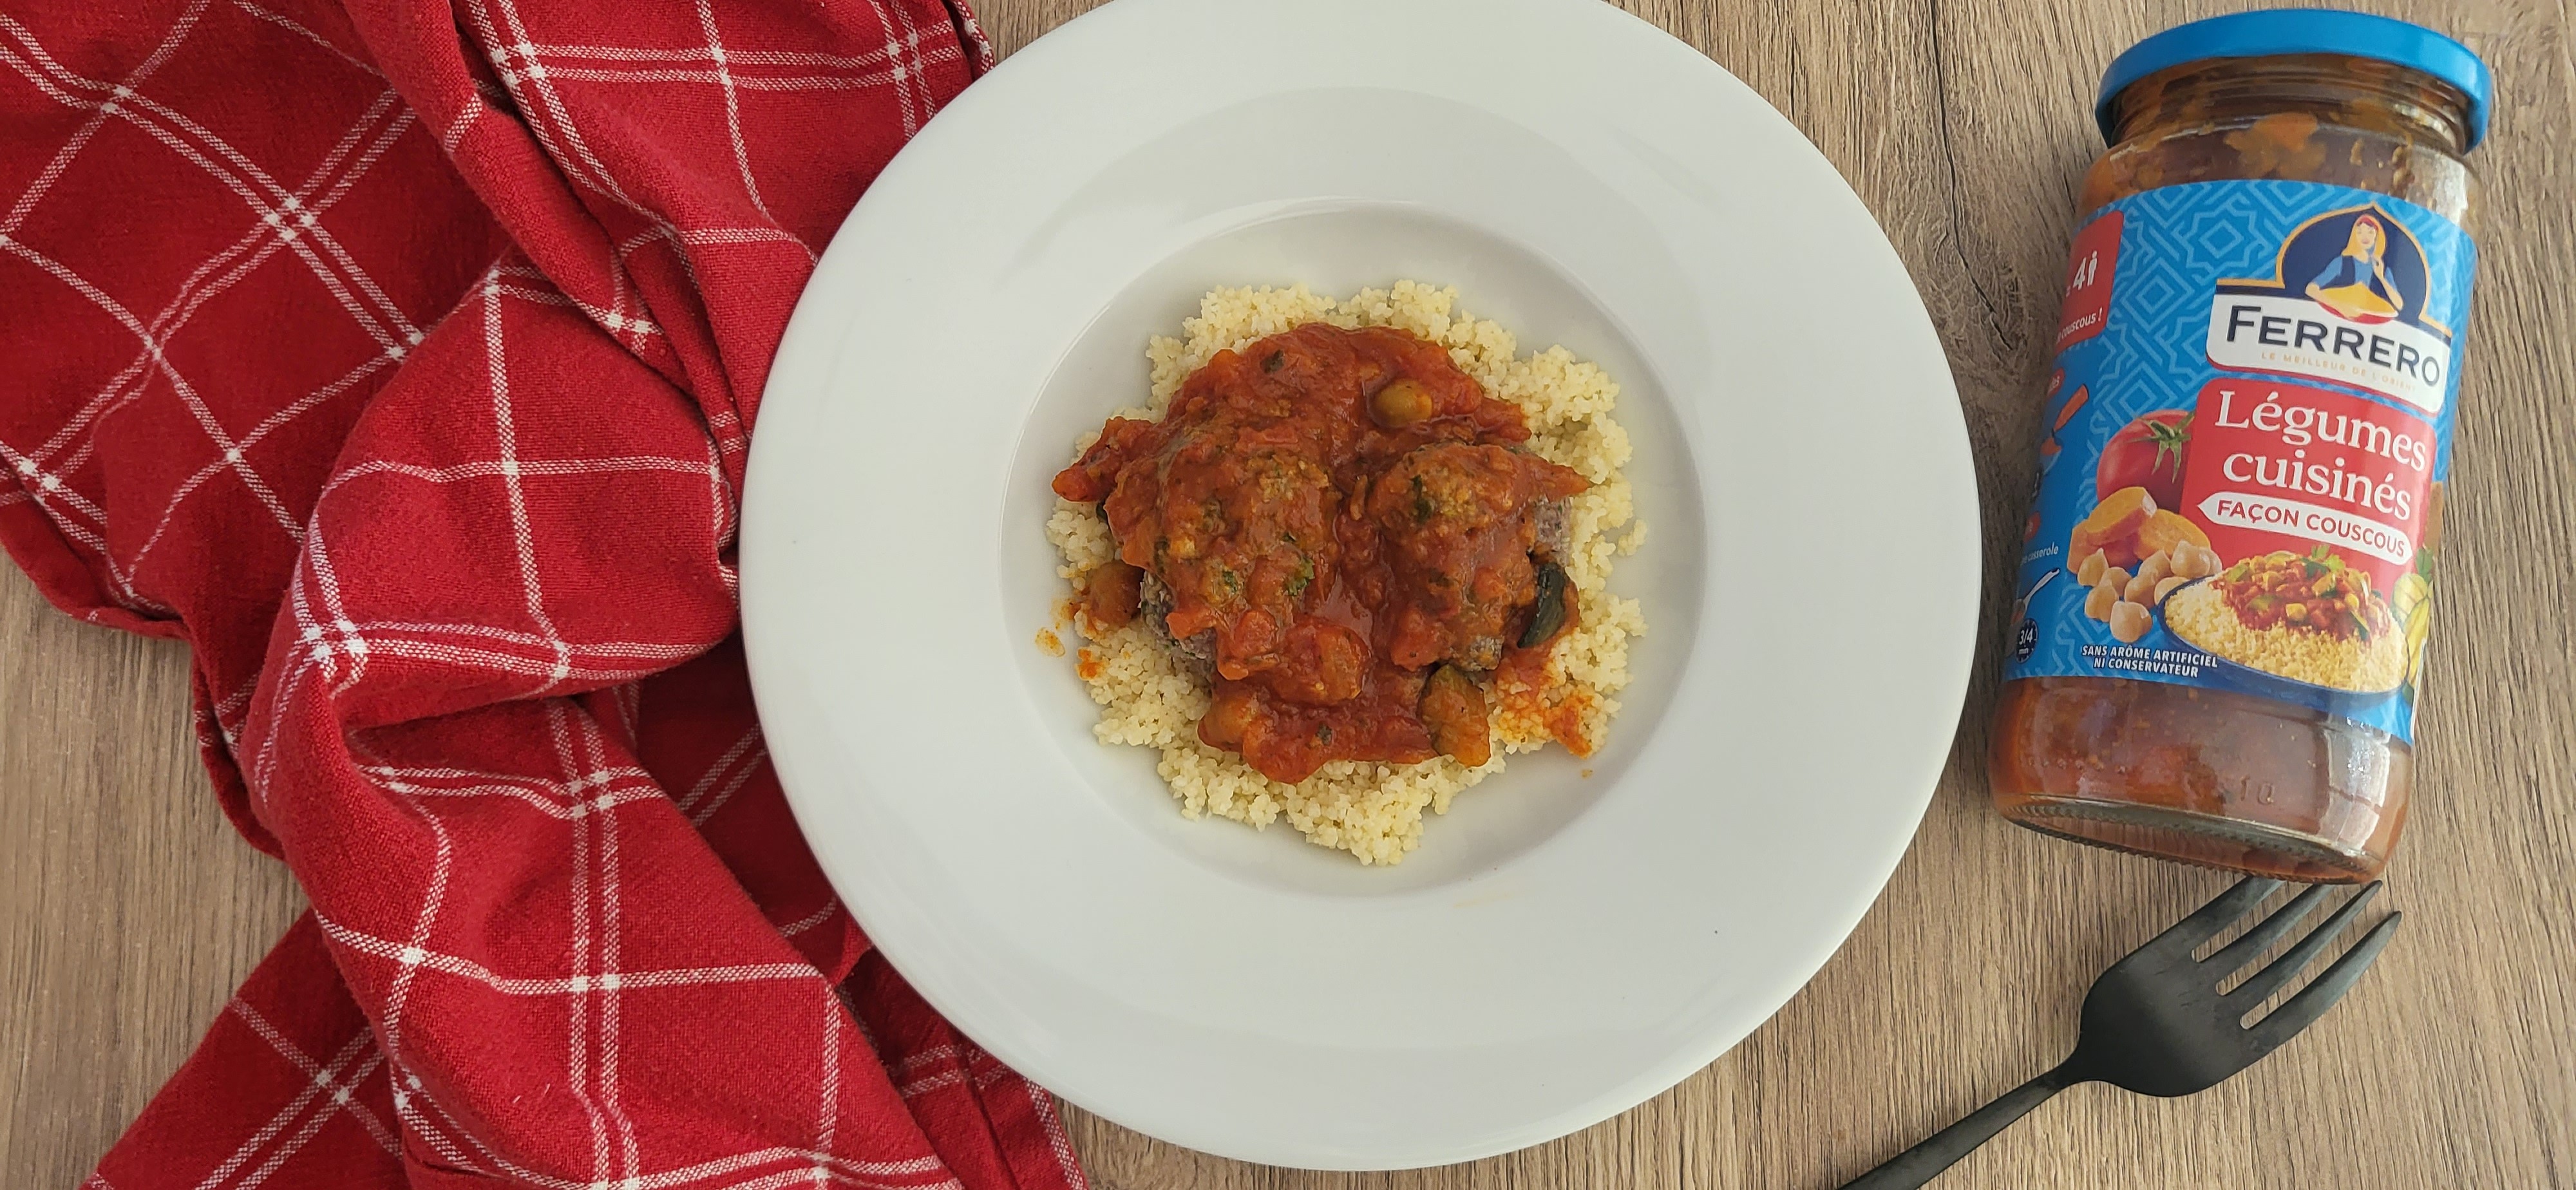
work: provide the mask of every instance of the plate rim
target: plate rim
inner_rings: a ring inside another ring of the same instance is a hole
[[[1632,1077],[1621,1089],[1596,1100],[1594,1113],[1581,1111],[1530,1126],[1500,1140],[1406,1154],[1393,1161],[1319,1161],[1289,1145],[1262,1152],[1222,1142],[1197,1146],[1232,1156],[1311,1168],[1380,1169],[1437,1164],[1503,1152],[1551,1139],[1623,1112],[1715,1059],[1768,1019],[1824,965],[1875,901],[1914,837],[1948,760],[1950,746],[1946,741],[1940,752],[1927,758],[1901,832],[1890,831],[1891,841],[1863,864],[1874,874],[1867,891],[1813,951],[1811,963],[1772,981],[1788,987],[1753,1024],[1729,1037],[1714,1039],[1706,1052],[1679,1052]],[[1912,296],[1920,324],[1915,330],[1930,343],[1939,367],[1931,381],[1954,403],[1949,425],[1956,431],[1948,461],[1954,488],[1947,495],[1964,515],[1952,524],[1966,544],[1970,561],[1951,577],[1950,601],[1957,609],[1957,633],[1941,703],[1951,709],[1945,741],[1954,734],[1958,708],[1962,707],[1973,667],[1981,598],[1982,531],[1963,409],[1956,407],[1956,387],[1918,294]],[[1006,101],[995,80],[1025,76],[1036,78],[1035,67],[1074,42],[1059,39],[1066,30],[1085,30],[1094,35],[1118,22],[1147,20],[1152,9],[1175,5],[1181,0],[1117,0],[1074,19],[1009,59],[930,122],[882,174],[870,194],[924,166],[919,146],[945,144],[969,113]],[[766,702],[781,697],[780,655],[765,624],[768,615],[754,611],[762,603],[768,554],[753,543],[763,540],[768,528],[760,513],[775,482],[764,482],[760,463],[766,438],[755,434],[747,482],[742,533],[742,600],[747,657],[751,664],[756,698]],[[820,282],[835,273],[834,252],[827,250],[805,298],[801,298],[771,371],[762,404],[766,414],[790,407],[773,399],[806,371],[825,379],[838,370],[839,346],[831,340],[849,303]],[[1516,0],[1522,9],[1598,7],[1598,17],[1648,30],[1689,53],[1699,66],[1722,76],[1787,128],[1786,121],[1714,63],[1640,19],[1619,10],[1581,0]],[[828,874],[837,866],[828,846],[815,836],[811,786],[802,797],[790,774],[800,745],[772,737],[772,748],[788,798]],[[996,1035],[986,1047],[1036,1081],[1051,1082],[1042,1072],[1047,1063]],[[1077,1096],[1067,1097],[1119,1123],[1185,1144],[1198,1142],[1100,1108]],[[966,1031],[959,1005],[941,989],[916,984],[926,999]],[[1859,202],[1823,155],[1798,136],[1801,149],[1832,177],[1856,208]],[[1873,220],[1870,229],[1876,247],[1903,277],[1903,264]],[[842,878],[832,880],[851,911],[865,923],[871,913],[848,893]],[[854,223],[870,208],[865,198],[850,217]],[[898,945],[882,943],[899,968]],[[1647,1088],[1640,1095],[1628,1093],[1639,1085]],[[842,237],[836,236],[832,247],[842,247]],[[1439,7],[1414,0],[1419,7]]]

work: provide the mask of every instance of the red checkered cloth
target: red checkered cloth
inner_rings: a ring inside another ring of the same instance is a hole
[[[746,445],[771,355],[818,249],[890,154],[990,60],[966,7],[949,0],[152,0],[38,0],[0,12],[0,416],[0,539],[56,605],[91,622],[191,642],[198,731],[219,798],[246,837],[293,868],[312,904],[91,1179],[109,1187],[449,1186],[491,1181],[568,1190],[829,1186],[1072,1189],[1084,1185],[1048,1097],[956,1034],[884,964],[836,902],[788,816],[756,727],[735,633],[735,523]]]

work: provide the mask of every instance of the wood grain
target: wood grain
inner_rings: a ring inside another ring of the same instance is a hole
[[[0,570],[0,824],[0,1014],[0,1185],[71,1189],[183,1059],[238,985],[303,906],[289,872],[244,843],[222,815],[197,754],[188,708],[188,654],[183,646],[88,626],[52,610],[14,565]]]
[[[1954,1187],[2576,1187],[2576,606],[2576,284],[2576,77],[2566,8],[2549,0],[2453,0],[2379,9],[2449,29],[2488,57],[2503,101],[2477,163],[2485,180],[2479,308],[2464,383],[2441,631],[2425,709],[2415,810],[2387,895],[2409,924],[2348,1002],[2282,1053],[2208,1094],[2165,1102],[2087,1086],[2052,1102],[1935,1183]],[[1474,1164],[1394,1174],[1340,1176],[1244,1165],[1173,1148],[1068,1107],[1074,1138],[1103,1189],[1830,1187],[2053,1062],[2073,1043],[2074,1004],[2099,969],[2226,882],[2217,875],[2072,847],[2008,826],[1988,809],[1977,764],[1995,680],[1981,665],[1949,769],[1912,850],[1873,911],[1810,986],[1734,1052],[1633,1112],[1561,1141]],[[83,627],[49,612],[14,572],[0,585],[0,904],[1,1164],[16,1185],[70,1187],[177,1061],[298,905],[289,877],[228,834],[192,755],[183,651]],[[1950,354],[1986,495],[1991,609],[2031,471],[2038,387],[2078,174],[2099,145],[2085,115],[2101,65],[2140,35],[2233,6],[2153,0],[1847,0],[1631,0],[1627,7],[1707,52],[1784,111],[1849,178],[1906,259]],[[1083,0],[985,0],[984,25],[1007,53],[1090,5]]]

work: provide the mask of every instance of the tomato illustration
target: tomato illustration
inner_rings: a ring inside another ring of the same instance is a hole
[[[2167,409],[2145,413],[2132,421],[2111,438],[2103,450],[2097,472],[2097,498],[2107,498],[2111,493],[2129,487],[2144,487],[2159,508],[2181,507],[2184,467],[2190,440],[2191,411]]]

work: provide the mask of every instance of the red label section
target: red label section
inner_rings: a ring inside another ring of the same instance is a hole
[[[2304,554],[2324,544],[2384,590],[2414,565],[2414,550],[2420,542],[2435,450],[2434,429],[2423,420],[2364,398],[2318,388],[2223,378],[2202,388],[2193,418],[2180,512],[2204,528],[2221,559],[2228,562],[2284,549]]]
[[[2123,212],[2114,211],[2089,223],[2077,234],[2070,249],[2068,271],[2055,350],[2061,351],[2102,332],[2110,306],[2124,220]]]

